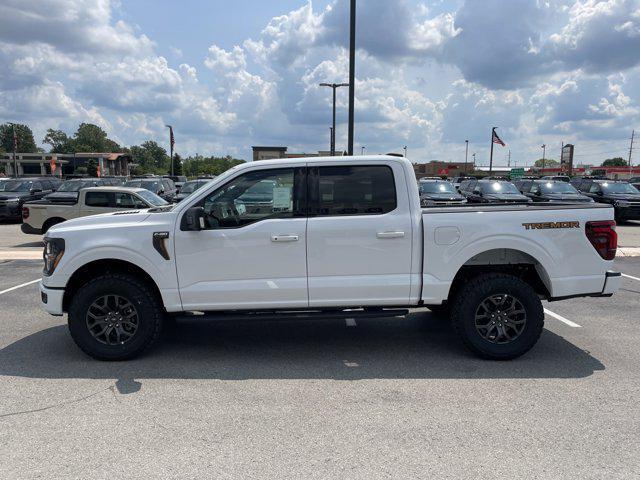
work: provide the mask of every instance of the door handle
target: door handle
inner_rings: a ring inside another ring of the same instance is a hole
[[[300,240],[298,235],[272,235],[271,237],[271,241],[274,242],[292,242]]]
[[[390,238],[402,238],[406,235],[404,231],[386,231],[384,232],[378,232],[377,234],[377,238],[383,239]]]

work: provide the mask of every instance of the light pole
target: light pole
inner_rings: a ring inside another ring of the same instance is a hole
[[[544,174],[546,155],[546,144],[544,144],[540,147],[543,149],[542,164],[542,173]]]
[[[12,128],[13,152],[13,159],[14,167],[13,165],[14,173],[14,177],[18,179],[17,157],[17,137],[15,127],[15,123],[9,122],[8,121],[9,126],[10,124]]]
[[[403,147],[404,151],[404,156],[406,159],[407,155],[407,146],[405,146]]]
[[[365,155],[364,154],[366,148],[367,147],[363,146],[361,148],[361,155]]]
[[[350,41],[349,64],[349,109],[348,132],[348,155],[353,156],[354,136],[354,115],[355,93],[355,47],[356,25],[356,0],[350,0]]]
[[[171,174],[173,177],[174,173],[173,152],[174,146],[174,139],[173,130],[171,125],[164,125],[169,129],[170,135],[170,168]]]
[[[476,154],[475,151],[472,155],[473,159],[473,168],[475,171],[476,159]]]
[[[328,87],[332,88],[333,92],[333,96],[332,125],[332,133],[330,145],[331,156],[335,156],[335,144],[336,122],[336,92],[337,88],[350,86],[348,83],[342,83],[338,84],[334,83],[320,83],[319,85],[324,87]]]
[[[465,166],[464,171],[466,175],[467,172],[467,168],[468,152],[469,140],[465,140]]]

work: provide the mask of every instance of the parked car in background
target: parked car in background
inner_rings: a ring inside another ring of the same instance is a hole
[[[179,193],[182,187],[187,181],[187,177],[182,175],[166,175],[162,178],[167,178],[173,181],[174,184],[177,191],[177,193]]]
[[[458,189],[463,181],[468,180],[474,180],[477,178],[473,176],[460,176],[452,179],[452,182],[455,188]]]
[[[544,180],[549,180],[560,181],[568,183],[571,181],[571,177],[564,175],[558,175],[554,176],[544,176],[539,179]]]
[[[177,195],[174,198],[174,202],[177,203],[190,195],[197,190],[211,181],[212,180],[206,179],[195,180],[185,182]]]
[[[427,180],[421,179],[418,184],[419,186],[420,201],[422,207],[446,206],[466,204],[467,200],[463,195],[459,193],[451,182],[439,179],[435,180],[431,179]]]
[[[43,177],[26,177],[9,180],[11,181],[2,182],[3,189],[0,193],[0,219],[13,220],[21,220],[22,217],[21,212],[23,204],[28,201],[37,200],[52,192],[57,188],[58,182],[53,181],[49,178]]]
[[[40,235],[45,233],[53,226],[70,219],[122,210],[144,209],[167,205],[166,201],[146,189],[136,188],[102,186],[85,188],[79,191],[75,201],[64,203],[59,202],[55,203],[43,200],[25,203],[21,210],[23,221],[21,228],[23,233]]]
[[[173,201],[177,192],[174,184],[172,180],[168,178],[158,177],[142,177],[140,178],[136,178],[125,182],[123,186],[146,189],[154,193],[170,203]]]
[[[512,183],[524,194],[535,202],[555,202],[590,203],[595,201],[589,197],[582,194],[569,183],[559,180],[519,180]]]
[[[110,186],[114,183],[110,179],[96,178],[79,178],[68,180],[62,183],[56,191],[45,196],[44,199],[53,202],[75,202],[77,199],[79,190],[95,186]]]
[[[633,177],[628,180],[628,183],[632,184],[635,188],[640,190],[640,177]]]
[[[533,201],[525,196],[510,182],[498,180],[464,180],[461,185],[459,191],[466,197],[469,202],[476,203],[504,203],[523,204],[530,203]]]
[[[602,179],[574,179],[571,184],[585,195],[591,197],[595,202],[613,205],[615,212],[615,217],[616,221],[621,222],[628,220],[640,220],[640,191],[628,182],[624,181],[617,181]]]

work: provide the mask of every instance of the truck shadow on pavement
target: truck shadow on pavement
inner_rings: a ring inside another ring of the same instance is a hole
[[[358,320],[357,327],[346,327],[344,321],[333,320],[287,321],[224,321],[191,319],[179,321],[174,331],[166,335],[156,348],[137,359],[126,362],[102,362],[91,359],[82,353],[71,340],[66,325],[54,326],[28,336],[0,350],[0,375],[52,379],[66,378],[117,379],[116,386],[121,393],[133,393],[141,387],[135,379],[159,378],[236,380],[255,379],[328,379],[339,380],[380,379],[483,379],[516,378],[583,378],[606,368],[600,361],[560,336],[546,329],[536,347],[526,355],[513,361],[499,362],[478,359],[463,348],[447,322],[427,312],[411,314],[407,319]]]

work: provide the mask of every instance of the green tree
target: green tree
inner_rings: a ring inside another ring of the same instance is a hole
[[[120,150],[120,148],[118,144],[112,140],[108,139],[107,133],[100,127],[96,125],[87,123],[81,123],[73,137],[73,143],[72,147],[75,152],[116,152]]]
[[[34,138],[33,133],[29,126],[22,124],[15,124],[15,130],[17,141],[17,153],[30,153],[38,151]],[[13,130],[14,126],[8,123],[0,125],[0,148],[4,149],[5,152],[13,152],[14,148],[13,135]]]
[[[173,157],[173,174],[176,175],[183,175],[183,167],[182,160],[179,154],[175,153]],[[169,173],[171,173],[171,168],[169,168]]]
[[[169,166],[169,157],[165,149],[160,146],[154,141],[147,141],[138,146],[132,146],[130,149],[132,156],[133,163],[137,165],[136,170],[137,174],[148,173],[166,174]]]
[[[198,155],[198,156],[186,158],[183,162],[183,169],[186,174],[190,176],[207,175],[218,175],[238,164],[244,163],[244,160],[234,158],[230,156],[220,157],[205,157]]]
[[[97,160],[93,159],[91,159],[87,162],[86,171],[88,176],[91,177],[97,177],[98,175],[98,164]]]
[[[71,149],[71,140],[65,132],[61,130],[48,129],[42,143],[47,144],[51,146],[50,153],[68,153]]]
[[[534,164],[535,167],[542,167],[544,162],[545,168],[551,168],[559,166],[560,164],[557,160],[549,158],[550,159],[544,159],[544,161],[541,157],[541,159],[536,160]]]
[[[623,167],[628,165],[627,161],[620,157],[616,157],[614,158],[606,159],[602,164],[603,167]]]

